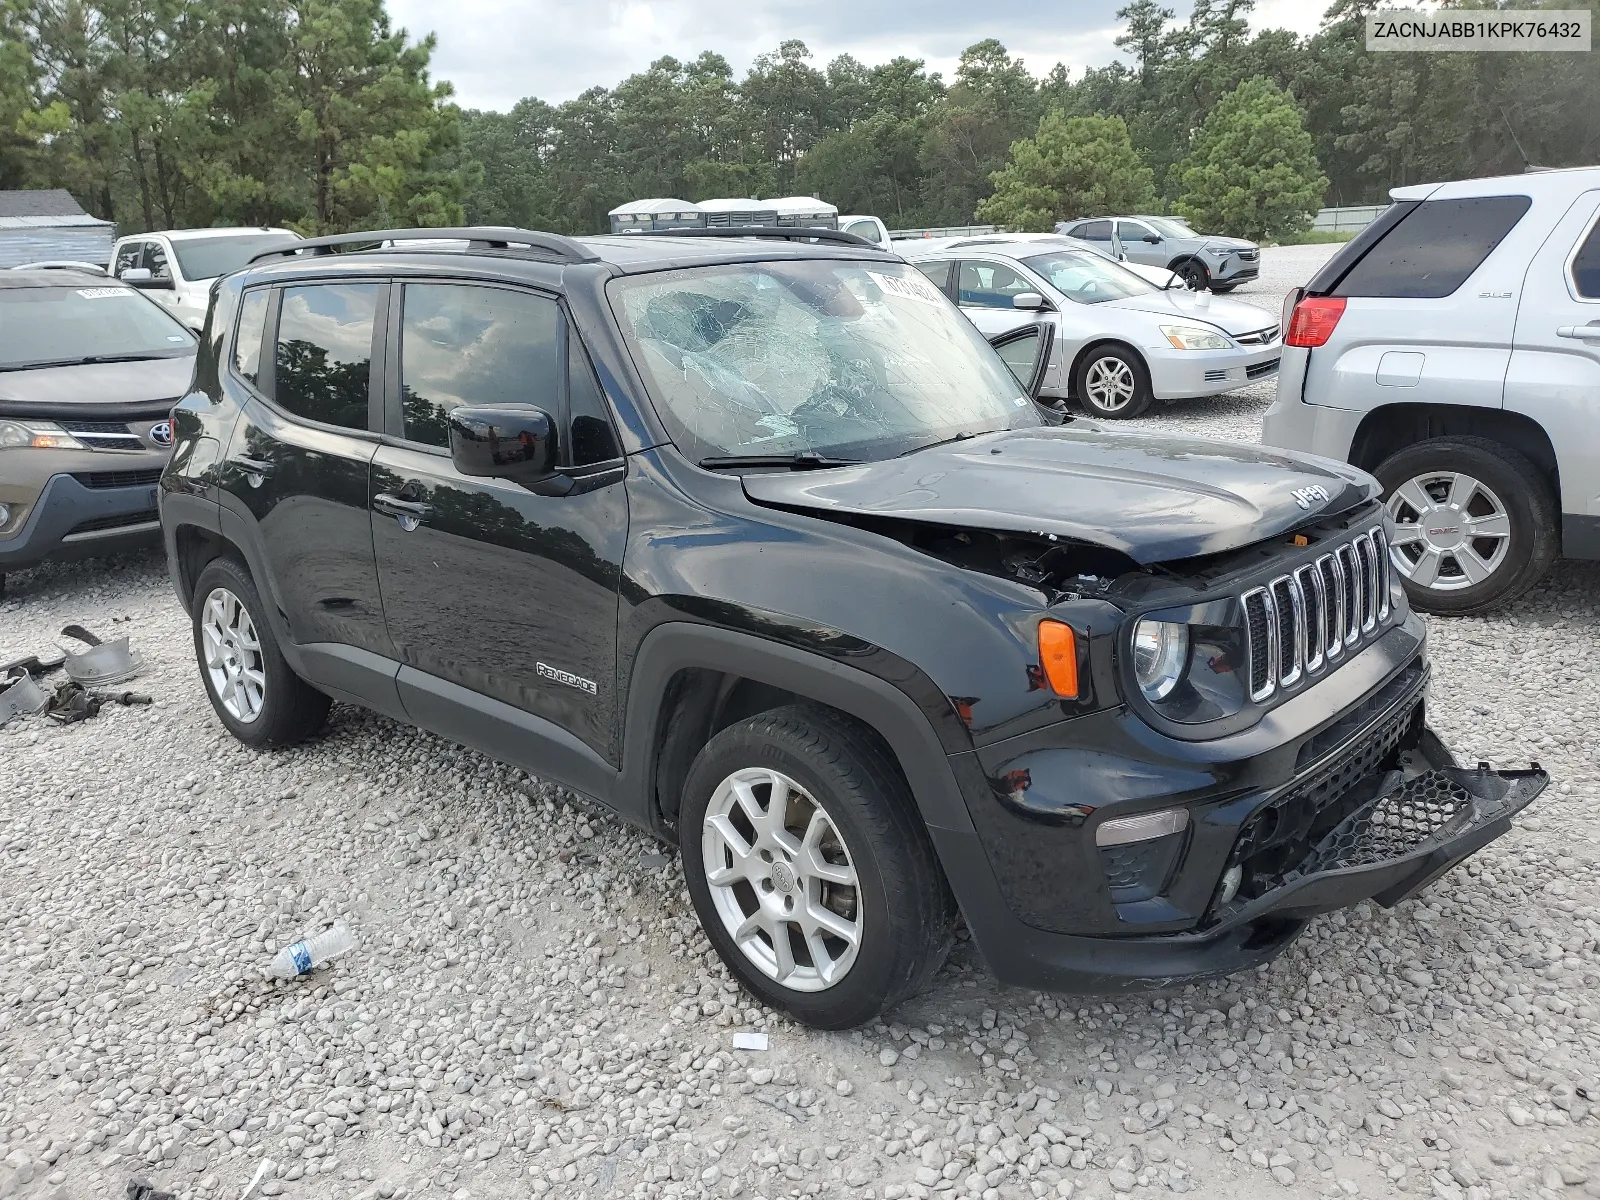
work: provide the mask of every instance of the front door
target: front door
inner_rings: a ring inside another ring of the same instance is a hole
[[[241,408],[220,473],[223,508],[255,531],[246,534],[263,555],[294,643],[349,646],[392,658],[379,592],[368,512],[369,465],[377,446],[374,418],[382,414],[373,364],[381,349],[389,286],[383,283],[333,281],[246,290],[241,297],[234,352],[224,370],[224,385],[239,398]]]
[[[1027,292],[1039,293],[1039,286],[1008,264],[995,260],[971,260],[960,261],[957,272],[957,301],[964,313],[987,338],[1034,322],[1038,318],[1033,311],[1015,309],[1013,301],[1015,296]]]
[[[1572,205],[1531,260],[1522,287],[1512,352],[1505,383],[1505,408],[1529,416],[1548,436],[1559,458],[1564,552],[1571,557],[1600,558],[1600,369],[1600,190],[1586,192]]]
[[[1142,222],[1121,219],[1117,221],[1118,258],[1145,265],[1165,266],[1168,257],[1156,231]],[[1146,239],[1154,237],[1157,241],[1153,242]]]
[[[374,460],[372,536],[389,630],[403,664],[542,718],[581,738],[603,757],[614,757],[617,602],[627,520],[622,461],[607,408],[587,358],[556,299],[527,290],[456,282],[417,282],[397,289],[387,415],[391,439]],[[568,496],[540,496],[506,480],[467,477],[454,469],[448,450],[448,413],[454,406],[537,405],[554,418],[562,464],[583,478]]]

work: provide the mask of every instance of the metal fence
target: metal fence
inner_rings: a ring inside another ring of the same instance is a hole
[[[888,235],[893,240],[974,236],[1001,232],[1001,228],[995,224],[949,227],[938,227],[890,230]]]
[[[1314,218],[1312,230],[1322,232],[1357,232],[1372,222],[1388,206],[1384,205],[1368,205],[1327,208],[1321,209]]]

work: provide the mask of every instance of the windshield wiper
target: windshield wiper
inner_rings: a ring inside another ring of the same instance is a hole
[[[951,437],[934,441],[917,446],[901,453],[896,457],[902,457],[932,448],[974,438],[978,435],[970,431],[963,431]]]
[[[792,454],[780,455],[713,456],[700,460],[698,465],[710,470],[765,467],[786,467],[797,470],[826,468],[859,465],[862,460],[829,457],[815,452],[805,451]]]
[[[66,366],[115,363],[165,359],[181,355],[142,352],[136,353],[93,355],[63,359],[0,365],[0,371],[16,371],[36,369],[46,369]]]

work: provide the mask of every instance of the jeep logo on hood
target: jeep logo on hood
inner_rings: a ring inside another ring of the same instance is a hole
[[[1293,490],[1292,494],[1299,507],[1303,510],[1309,510],[1317,503],[1326,503],[1330,501],[1331,497],[1328,491],[1320,484],[1313,484]]]

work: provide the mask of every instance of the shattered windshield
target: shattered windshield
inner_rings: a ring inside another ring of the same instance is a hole
[[[1010,371],[974,327],[922,275],[904,264],[820,260],[719,265],[613,280],[614,305],[660,414],[681,451],[695,461],[714,456],[820,454],[832,458],[879,459],[962,434],[1038,425],[1041,421]]]

